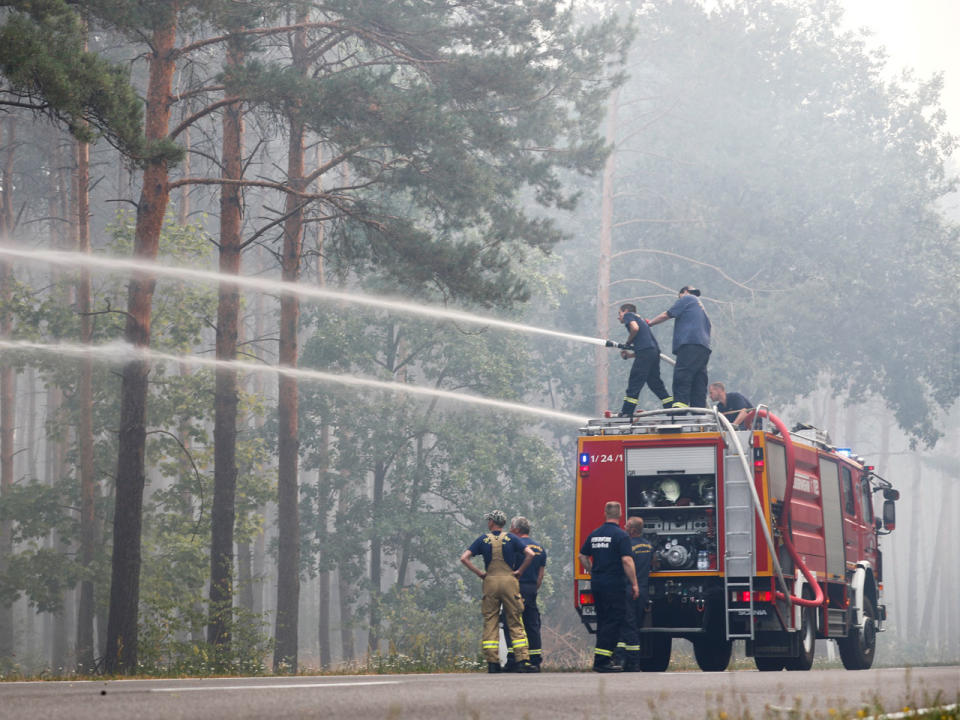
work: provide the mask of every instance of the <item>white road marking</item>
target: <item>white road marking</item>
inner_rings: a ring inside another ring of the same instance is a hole
[[[201,691],[230,690],[251,690],[274,689],[309,688],[344,687],[379,685],[389,685],[400,684],[400,681],[380,681],[340,682],[283,684],[271,684],[265,685],[259,684],[223,686],[225,685],[164,688],[154,688],[149,692],[178,692]]]

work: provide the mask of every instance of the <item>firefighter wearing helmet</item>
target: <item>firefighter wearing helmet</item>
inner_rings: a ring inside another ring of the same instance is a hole
[[[535,556],[533,549],[524,545],[518,537],[502,530],[507,521],[505,513],[498,509],[485,514],[484,518],[487,522],[488,532],[478,537],[460,557],[460,561],[472,572],[483,580],[483,594],[482,603],[483,627],[482,642],[484,654],[488,664],[488,672],[494,673],[502,670],[499,660],[499,619],[502,607],[512,641],[512,648],[521,672],[539,672],[537,668],[530,663],[528,642],[522,622],[523,601],[520,592],[518,579],[532,562]],[[473,564],[471,557],[483,555],[486,570],[482,571]]]

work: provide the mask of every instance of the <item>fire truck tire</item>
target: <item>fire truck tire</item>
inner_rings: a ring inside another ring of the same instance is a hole
[[[758,670],[762,672],[775,671],[780,671],[784,669],[784,658],[772,657],[754,657],[754,661]]]
[[[719,638],[715,636],[708,635],[699,637],[693,641],[695,659],[700,669],[705,672],[720,672],[726,670],[730,660],[732,651],[732,641]]]
[[[876,615],[873,602],[870,597],[865,595],[863,599],[864,625],[862,629],[852,628],[847,637],[837,641],[840,657],[845,668],[849,670],[865,670],[871,667],[874,659],[876,646],[876,628],[875,621]]]
[[[653,652],[650,658],[640,660],[640,667],[643,672],[665,672],[669,666],[672,650],[672,638],[668,635],[662,635],[658,634],[653,636],[652,641],[652,648]]]
[[[803,608],[800,635],[800,656],[784,659],[784,667],[791,671],[808,671],[812,668],[815,652],[815,617],[813,608]]]

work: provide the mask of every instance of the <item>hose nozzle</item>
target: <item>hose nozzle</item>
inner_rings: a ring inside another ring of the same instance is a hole
[[[609,339],[605,341],[605,347],[611,348],[624,349],[629,349],[627,345],[613,341]]]

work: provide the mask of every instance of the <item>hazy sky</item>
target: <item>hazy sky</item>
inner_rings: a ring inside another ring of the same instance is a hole
[[[952,134],[960,136],[960,11],[960,0],[842,0],[847,12],[847,24],[855,28],[868,27],[873,31],[875,44],[885,46],[892,74],[898,74],[903,68],[912,67],[918,76],[925,79],[935,72],[944,72],[944,88],[941,100],[948,117],[947,126]]]

